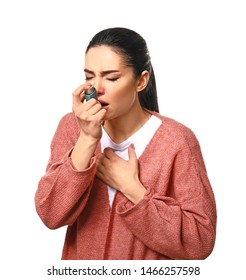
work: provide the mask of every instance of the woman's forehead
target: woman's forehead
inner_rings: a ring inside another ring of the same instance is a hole
[[[86,68],[95,68],[99,67],[102,69],[114,68],[117,69],[125,66],[123,54],[120,53],[115,50],[111,47],[103,45],[99,46],[98,46],[90,48],[86,54],[85,59],[85,64]]]

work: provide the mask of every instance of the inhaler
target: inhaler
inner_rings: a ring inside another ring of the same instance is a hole
[[[91,86],[84,91],[85,95],[86,102],[87,101],[88,101],[92,98],[98,99],[97,98],[96,89],[95,87],[91,85]]]

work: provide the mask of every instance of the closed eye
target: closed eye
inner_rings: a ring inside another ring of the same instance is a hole
[[[120,78],[116,77],[114,78],[107,78],[107,80],[111,81],[115,81],[119,79]]]
[[[92,77],[85,77],[86,82],[87,81],[92,79],[94,77],[90,76]]]

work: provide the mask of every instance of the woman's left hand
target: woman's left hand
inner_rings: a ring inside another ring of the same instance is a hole
[[[107,147],[102,154],[100,154],[97,160],[97,171],[96,175],[106,184],[114,188],[122,193],[130,200],[136,205],[144,196],[146,190],[139,180],[138,172],[139,172],[138,165],[138,161],[133,144],[128,148],[129,160],[125,160],[116,155],[113,149]]]

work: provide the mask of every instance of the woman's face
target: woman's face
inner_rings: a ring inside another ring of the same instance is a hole
[[[97,91],[98,99],[102,105],[106,107],[107,111],[105,119],[109,120],[125,115],[136,106],[139,106],[137,89],[138,79],[134,76],[133,69],[125,65],[121,54],[117,53],[107,46],[98,46],[90,48],[85,57],[85,77],[86,81],[94,85]]]

